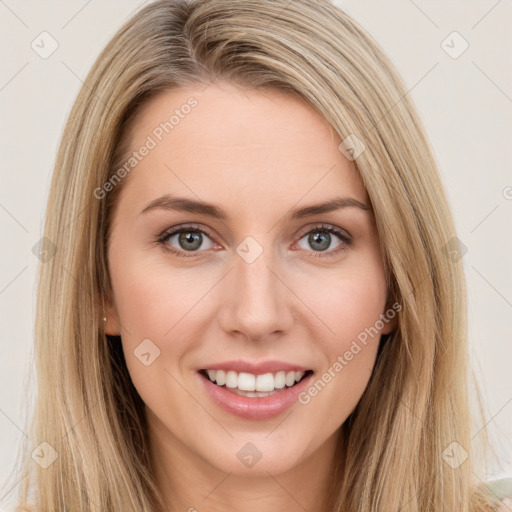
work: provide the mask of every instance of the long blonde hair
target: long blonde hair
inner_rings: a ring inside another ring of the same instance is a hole
[[[127,149],[125,132],[141,104],[161,91],[224,80],[251,88],[269,88],[297,95],[319,112],[343,139],[362,141],[365,150],[354,161],[370,197],[381,242],[390,302],[401,304],[397,329],[382,343],[372,377],[356,409],[342,426],[343,460],[338,460],[325,506],[328,511],[480,512],[494,510],[497,502],[487,494],[474,473],[476,459],[472,445],[464,272],[454,247],[456,231],[425,132],[401,78],[379,46],[352,18],[327,0],[159,0],[145,6],[120,29],[99,56],[85,80],[68,119],[57,156],[46,214],[44,234],[54,254],[40,266],[34,346],[38,392],[30,432],[20,463],[25,478],[20,485],[19,510],[56,511],[155,511],[165,507],[152,474],[143,402],[130,381],[120,345],[104,334],[100,321],[102,302],[112,295],[106,256],[112,212],[123,181],[102,200],[94,192],[115,174]],[[44,441],[59,455],[46,470],[32,460],[31,452]],[[454,448],[470,457],[457,467],[446,462],[445,452]]]

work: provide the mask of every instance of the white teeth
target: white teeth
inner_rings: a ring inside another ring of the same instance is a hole
[[[274,379],[274,386],[276,389],[280,389],[284,388],[286,383],[285,380],[285,375],[286,375],[284,371],[280,371],[275,374]]]
[[[230,388],[234,388],[238,387],[238,375],[236,372],[232,371],[228,371],[226,374],[226,384],[225,382],[226,387]]]
[[[295,372],[291,371],[286,374],[285,382],[287,386],[292,386],[295,382]]]
[[[240,373],[238,376],[238,389],[245,391],[256,391],[256,378],[253,374],[245,373]],[[257,389],[261,392],[263,390]]]
[[[214,370],[206,370],[210,380],[220,386],[226,385],[228,388],[251,392],[271,392],[275,390],[284,388],[285,386],[290,387],[301,380],[306,372],[283,371],[279,371],[275,373],[269,373],[257,375],[244,372],[238,373],[234,371]]]
[[[210,380],[215,381],[216,381],[219,386],[221,386],[225,384],[226,382],[226,372],[223,370],[216,370],[216,374],[215,379],[212,379],[210,376]]]
[[[274,377],[272,373],[265,373],[267,374],[258,375],[256,379],[256,385],[255,389],[262,392],[266,391],[270,391],[274,390],[275,385],[274,381]]]

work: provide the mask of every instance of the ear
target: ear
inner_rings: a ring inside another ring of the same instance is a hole
[[[113,299],[108,295],[110,294],[105,294],[105,296],[99,300],[99,307],[100,321],[99,325],[103,327],[104,331],[107,335],[114,336],[120,336],[120,324],[118,314]],[[103,319],[106,318],[106,321]]]
[[[392,319],[388,317],[388,321],[384,322],[384,326],[382,330],[381,329],[381,334],[388,334],[392,332],[396,329],[398,324],[396,315],[393,319],[392,317]],[[387,314],[384,311],[383,315]]]
[[[398,325],[398,312],[402,309],[400,304],[396,301],[389,300],[386,305],[385,311],[382,314],[384,326],[380,334],[388,334],[392,332],[397,329]]]

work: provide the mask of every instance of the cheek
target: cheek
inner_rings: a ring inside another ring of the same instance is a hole
[[[323,417],[324,421],[320,432],[331,433],[343,423],[357,405],[367,386],[373,370],[380,341],[379,321],[384,310],[386,299],[386,287],[384,274],[376,267],[361,274],[354,272],[348,277],[338,276],[325,291],[324,300],[318,295],[317,306],[322,318],[331,330],[324,330],[325,334],[316,338],[315,343],[324,356],[324,363],[317,373],[309,388],[299,397],[299,401],[311,417]],[[317,423],[312,422],[308,428],[315,429]]]
[[[328,276],[317,276],[316,286],[313,286],[315,277],[303,281],[303,294],[308,297],[308,303],[329,328],[325,330],[326,335],[321,338],[328,344],[326,352],[331,353],[333,349],[339,350],[365,330],[374,327],[385,309],[387,292],[384,270],[378,258],[368,257],[361,257],[348,262],[337,271]]]
[[[385,285],[375,280],[343,280],[330,290],[329,299],[324,305],[322,310],[329,319],[331,329],[336,339],[345,341],[356,337],[366,329],[375,325],[384,311],[386,295]]]
[[[110,269],[117,311],[121,325],[122,343],[127,367],[133,383],[146,405],[153,410],[163,411],[173,407],[184,407],[190,399],[179,384],[182,380],[178,369],[183,355],[191,345],[191,322],[197,320],[195,315],[202,310],[199,301],[212,285],[201,273],[173,271],[163,258],[158,259],[150,257],[142,251],[124,251],[120,245],[111,252],[112,264]]]
[[[207,311],[208,297],[217,278],[210,268],[194,271],[172,268],[163,256],[155,257],[141,251],[125,251],[126,257],[119,257],[124,251],[112,252],[112,263],[111,274],[117,310],[121,324],[122,341],[126,364],[134,384],[146,404],[155,410],[169,400],[183,405],[188,399],[178,383],[187,356],[200,346],[203,337],[203,328],[211,317],[211,310]]]
[[[324,287],[315,289],[309,286],[312,309],[319,312],[319,316],[329,329],[323,329],[324,335],[316,337],[315,344],[323,354],[324,365],[321,371],[330,370],[330,375],[326,375],[325,380],[333,383],[328,386],[332,389],[342,390],[345,397],[352,396],[356,401],[362,393],[372,372],[379,345],[382,326],[381,316],[385,311],[387,291],[384,271],[378,259],[370,258],[366,261],[362,258],[352,265],[347,265],[331,279],[323,281]]]
[[[126,251],[127,257],[121,257],[122,251],[120,246],[118,251],[112,251],[112,259],[111,274],[117,310],[122,325],[120,330],[125,332],[126,338],[134,339],[154,336],[156,340],[161,339],[185,318],[187,314],[198,302],[211,286],[210,279],[201,272],[180,271],[176,269],[172,269],[161,254],[157,257],[153,257],[158,249],[154,249],[150,256],[143,251]]]

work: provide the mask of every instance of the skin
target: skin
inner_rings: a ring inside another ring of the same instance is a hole
[[[113,216],[113,229],[108,252],[114,299],[108,306],[107,333],[120,334],[130,376],[146,406],[155,472],[169,511],[186,510],[247,512],[256,510],[321,511],[339,428],[355,408],[368,383],[375,362],[380,336],[374,337],[307,405],[296,403],[282,415],[269,420],[249,420],[233,416],[214,404],[205,392],[197,369],[214,362],[236,359],[261,360],[275,359],[308,366],[320,377],[347,350],[358,334],[374,324],[386,310],[386,283],[373,211],[349,207],[292,221],[284,216],[294,208],[320,203],[337,196],[347,196],[369,205],[367,193],[354,165],[338,149],[341,140],[320,115],[297,98],[273,91],[259,92],[217,82],[209,86],[166,91],[145,104],[133,122],[128,140],[133,151],[141,147],[154,129],[192,96],[199,102],[126,177]],[[166,193],[215,204],[224,209],[230,217],[224,221],[201,214],[157,209],[140,213],[153,200]],[[157,238],[169,228],[192,222],[207,231],[199,250],[180,244],[178,234],[159,244]],[[308,241],[308,234],[317,232],[319,222],[346,230],[354,242],[348,246],[333,233],[325,251]],[[264,251],[253,263],[247,263],[235,250],[248,235],[254,238]],[[145,338],[159,348],[161,354],[147,367],[133,353]],[[253,467],[245,467],[236,453],[250,440],[263,455]],[[191,257],[178,256],[164,246],[191,253]],[[392,332],[395,322],[386,323],[380,334]]]

